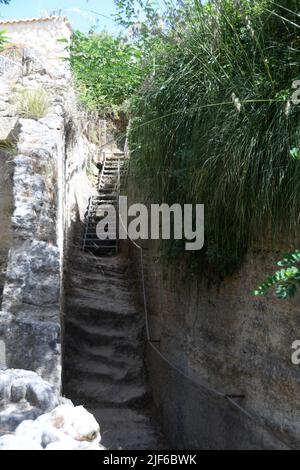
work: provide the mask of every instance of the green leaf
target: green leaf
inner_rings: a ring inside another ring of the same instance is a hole
[[[295,160],[300,160],[300,149],[297,147],[295,147],[290,150],[290,156]]]
[[[283,259],[277,264],[283,268],[280,271],[276,271],[273,275],[268,277],[266,281],[259,286],[257,291],[256,289],[252,295],[265,295],[271,287],[275,287],[275,291],[277,298],[281,299],[285,299],[289,298],[294,297],[297,291],[300,286],[300,267],[294,265],[300,262],[300,250],[296,250],[293,252],[285,255]]]

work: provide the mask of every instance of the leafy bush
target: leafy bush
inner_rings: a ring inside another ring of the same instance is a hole
[[[144,73],[141,61],[142,57],[139,48],[122,37],[114,37],[107,33],[97,34],[93,32],[86,35],[76,31],[73,36],[70,48],[70,59],[71,65],[79,90],[80,95],[83,102],[88,109],[92,111],[96,110],[104,114],[119,111],[126,100],[136,91],[144,77]]]
[[[268,277],[266,281],[259,286],[258,290],[254,291],[254,296],[264,296],[271,288],[275,287],[276,296],[280,299],[284,299],[292,297],[295,295],[300,286],[300,251],[297,250],[294,252],[286,255],[283,260],[277,264],[282,268],[277,271],[272,275]]]
[[[8,41],[8,40],[5,34],[5,31],[0,31],[0,52],[2,52],[4,48],[4,46]]]
[[[206,251],[211,263],[224,273],[236,267],[250,246],[263,246],[266,240],[271,244],[283,233],[288,232],[290,238],[297,237],[300,205],[300,169],[296,158],[291,158],[291,150],[295,157],[299,146],[299,130],[300,108],[290,102],[293,81],[300,78],[300,64],[298,57],[300,46],[298,0],[279,0],[275,3],[271,0],[239,0],[209,1],[204,5],[192,0],[184,2],[180,22],[171,22],[166,29],[161,53],[156,57],[156,71],[143,87],[135,101],[134,116],[131,127],[132,166],[136,185],[151,202],[205,203],[206,209]],[[178,245],[174,243],[177,256],[183,256],[183,250],[178,255]]]
[[[0,53],[3,49],[4,44],[7,42],[7,37],[5,35],[5,31],[0,31]],[[0,0],[0,4],[3,4],[8,5],[10,2],[10,0]]]
[[[16,103],[18,111],[18,114],[22,117],[30,119],[39,119],[45,117],[48,111],[49,107],[49,100],[48,95],[43,89],[39,89],[32,91],[26,89],[19,93],[16,99]]]

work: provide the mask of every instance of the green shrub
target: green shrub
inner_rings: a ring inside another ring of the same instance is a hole
[[[43,118],[47,114],[49,107],[49,98],[47,93],[42,89],[38,89],[33,91],[24,89],[26,90],[19,93],[16,99],[16,103],[18,114],[22,117],[30,119],[39,119]]]
[[[122,105],[136,90],[139,86],[144,76],[141,60],[141,53],[138,47],[130,42],[125,38],[121,36],[115,37],[105,32],[98,34],[93,32],[86,34],[75,32],[72,38],[70,49],[70,59],[71,67],[75,77],[81,100],[89,111],[97,111],[105,115],[110,113],[115,114],[122,111]]]
[[[8,39],[6,35],[5,31],[0,31],[0,52],[2,52],[6,43],[8,42]]]
[[[0,53],[3,49],[3,47],[8,41],[8,39],[5,34],[7,33],[4,31],[0,31]],[[10,2],[10,0],[0,0],[0,4],[3,4],[8,5]]]

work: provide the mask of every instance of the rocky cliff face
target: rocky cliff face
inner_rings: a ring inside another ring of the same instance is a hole
[[[11,225],[10,221],[12,209],[12,183],[11,185],[12,173],[11,156],[3,147],[2,151],[0,145],[0,231],[1,235],[0,244],[0,302],[2,299],[2,295],[5,279],[8,252],[11,245]]]
[[[60,318],[61,314],[63,242],[65,221],[63,207],[67,128],[75,117],[74,99],[70,79],[66,76],[54,77],[43,70],[39,71],[35,70],[30,76],[19,78],[15,83],[9,84],[2,78],[2,106],[4,110],[0,119],[0,129],[2,129],[2,141],[9,142],[11,147],[10,161],[12,166],[12,174],[6,187],[2,187],[6,195],[2,201],[1,214],[7,215],[2,221],[7,227],[2,233],[6,234],[7,244],[2,241],[0,247],[1,263],[6,269],[0,318],[0,333],[5,342],[6,350],[6,362],[8,367],[35,371],[59,389],[61,381],[61,359]],[[29,94],[42,89],[46,92],[49,105],[44,117],[30,120],[19,114],[18,101],[24,90]],[[8,200],[11,193],[11,212]]]
[[[29,371],[8,369],[0,372],[0,450],[101,450],[105,449],[100,445],[101,438],[99,425],[93,416],[81,406],[75,407],[70,400],[59,396],[55,387],[46,382],[36,373]]]

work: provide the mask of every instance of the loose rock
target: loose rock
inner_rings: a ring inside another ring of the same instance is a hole
[[[100,444],[101,439],[99,426],[94,417],[86,410],[81,406],[75,407],[72,405],[68,404],[59,406],[49,413],[42,415],[35,420],[27,420],[22,422],[17,428],[14,435],[6,435],[0,438],[0,449],[5,450],[21,450],[25,449],[32,450],[101,450],[105,449]]]

